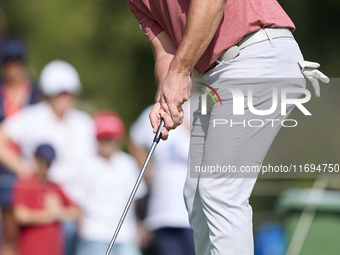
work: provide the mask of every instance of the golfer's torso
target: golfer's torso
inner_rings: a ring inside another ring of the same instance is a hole
[[[247,34],[251,32],[256,31],[264,27],[288,27],[294,30],[295,28],[293,23],[285,12],[276,0],[228,0],[225,7],[224,16],[214,38],[201,58],[196,65],[196,69],[201,73],[208,69],[211,64],[219,57],[224,50],[236,44]],[[126,0],[135,6],[147,17],[157,22],[172,38],[176,45],[179,45],[183,35],[190,3],[190,0]]]

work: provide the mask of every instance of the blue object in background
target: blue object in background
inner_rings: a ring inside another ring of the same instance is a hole
[[[255,233],[255,255],[285,255],[287,242],[286,235],[284,231],[283,226],[279,223],[268,222],[261,225]]]

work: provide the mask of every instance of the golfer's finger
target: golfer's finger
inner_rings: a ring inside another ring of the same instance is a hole
[[[168,130],[173,129],[174,124],[173,120],[170,115],[166,113],[162,108],[160,111],[160,115],[162,119],[163,117],[164,121],[164,127]]]
[[[167,140],[168,138],[169,132],[164,126],[161,131],[162,134],[161,139],[163,140]]]
[[[169,116],[170,114],[170,110],[167,104],[164,99],[165,98],[161,98],[160,102],[162,110],[163,109]]]
[[[176,126],[177,127],[183,123],[184,117],[184,113],[181,107],[181,110],[179,112],[180,116],[179,114],[180,118],[179,117],[180,121]]]
[[[160,111],[159,113],[160,108],[155,105],[150,112],[149,117],[151,124],[153,128],[153,133],[156,133],[161,120]]]
[[[179,107],[174,104],[170,105],[169,104],[170,114],[171,112],[171,117],[174,123],[173,127],[172,127],[173,129],[182,124],[183,120],[183,114],[180,107]]]

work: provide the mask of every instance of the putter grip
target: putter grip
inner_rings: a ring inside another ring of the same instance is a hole
[[[162,127],[164,127],[164,121],[162,118],[161,121],[158,127],[158,129],[155,135],[153,142],[159,143],[160,140],[162,135],[161,132]]]

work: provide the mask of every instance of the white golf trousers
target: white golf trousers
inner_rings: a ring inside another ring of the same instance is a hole
[[[252,220],[252,208],[249,204],[249,198],[256,181],[256,176],[246,178],[222,176],[204,177],[200,175],[196,177],[190,177],[190,171],[188,171],[184,192],[185,201],[189,216],[191,226],[194,231],[195,250],[197,255],[254,255]],[[227,131],[217,131],[213,127],[213,118],[233,119],[240,122],[244,119],[255,118],[253,114],[245,107],[245,116],[233,116],[231,95],[228,89],[219,88],[217,90],[225,107],[213,106],[211,112],[206,115],[201,115],[200,107],[195,111],[193,119],[193,128],[191,133],[189,170],[193,171],[193,165],[209,166],[217,163],[226,165],[230,164],[239,167],[243,165],[261,165],[268,150],[281,127],[278,121],[273,125],[269,124],[259,128],[251,128],[238,125],[231,127],[223,127]],[[240,79],[241,84],[237,84],[242,90],[252,86],[256,108],[267,109],[271,107],[272,91],[267,89],[270,82],[266,85],[248,82],[254,79],[266,79],[283,78],[299,78],[295,80],[288,80],[276,86],[296,86],[305,88],[306,84],[297,62],[304,59],[295,40],[291,38],[278,38],[254,44],[241,50],[239,56],[232,60],[221,63],[203,76],[205,83],[213,86],[223,79],[242,78],[244,82]],[[256,119],[275,119],[284,120],[295,106],[287,105],[287,115],[281,115],[280,107],[269,116],[256,116]],[[302,95],[296,93],[296,98]]]

